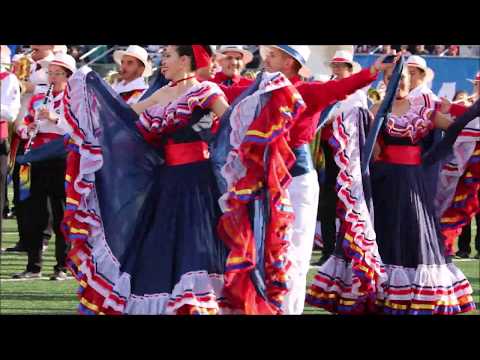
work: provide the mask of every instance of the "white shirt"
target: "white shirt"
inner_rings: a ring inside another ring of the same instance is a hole
[[[126,84],[125,81],[121,81],[113,85],[112,87],[116,93],[120,95],[134,90],[143,90],[133,95],[128,99],[127,104],[132,105],[138,102],[148,88],[148,86],[145,81],[143,77],[140,77]]]
[[[54,97],[52,95],[48,100],[47,104],[45,105],[49,111],[54,112],[58,116],[58,120],[57,124],[46,119],[36,119],[38,126],[38,133],[50,133],[62,135],[66,134],[70,128],[68,125],[64,116],[64,107],[63,100],[64,92],[61,92]],[[24,124],[17,126],[17,132],[22,139],[28,139],[27,126]]]
[[[21,104],[20,101],[20,86],[19,82],[17,78],[14,74],[10,73],[1,81],[0,94],[1,101],[0,108],[0,118],[4,120],[11,121],[15,120],[19,113]]]
[[[433,91],[424,84],[422,84],[411,90],[408,96],[408,98],[413,105],[417,105],[420,104],[428,108],[433,109],[435,105],[434,103],[441,100],[433,93]]]

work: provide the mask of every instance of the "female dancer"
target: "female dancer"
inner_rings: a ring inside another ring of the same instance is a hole
[[[381,312],[396,314],[452,314],[469,311],[475,308],[470,285],[463,274],[445,255],[434,207],[434,190],[428,188],[427,167],[422,160],[422,140],[435,127],[447,129],[451,122],[444,116],[421,105],[412,105],[408,99],[409,81],[409,72],[404,69],[391,113],[384,127],[374,152],[375,162],[372,168],[372,195],[374,207],[374,235],[368,213],[365,215],[366,206],[355,208],[357,202],[366,200],[354,195],[355,174],[348,166],[350,158],[344,158],[352,144],[345,143],[343,137],[350,129],[342,127],[342,118],[334,121],[334,134],[340,145],[335,157],[340,169],[338,180],[340,206],[345,214],[342,235],[338,237],[335,254],[320,268],[309,290],[308,302],[313,305],[323,307],[332,312],[349,313]],[[365,270],[359,274],[349,261]],[[389,81],[392,72],[386,71],[385,82]],[[350,257],[345,262],[345,247]],[[373,113],[379,108],[374,105]],[[345,189],[345,184],[353,190]],[[377,244],[380,258],[376,252]]]

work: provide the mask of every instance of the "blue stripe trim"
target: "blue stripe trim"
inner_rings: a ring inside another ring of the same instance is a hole
[[[294,49],[291,47],[287,45],[274,45],[276,46],[282,50],[286,52],[294,58],[304,66],[306,65],[306,61],[302,55]]]

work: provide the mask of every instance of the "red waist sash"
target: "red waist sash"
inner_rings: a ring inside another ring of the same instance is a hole
[[[166,164],[170,166],[177,165],[181,165],[205,160],[209,158],[210,156],[207,143],[200,141],[195,142],[187,143],[167,143],[165,146],[165,158]]]
[[[421,165],[421,147],[419,146],[390,145],[387,145],[382,149],[382,153],[381,160],[385,162],[394,164],[411,165]]]

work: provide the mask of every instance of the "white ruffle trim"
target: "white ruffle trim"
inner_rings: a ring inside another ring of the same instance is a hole
[[[338,142],[340,147],[334,156],[335,162],[339,168],[339,172],[337,178],[337,185],[339,186],[338,195],[339,200],[343,203],[346,209],[345,221],[351,224],[355,235],[352,240],[353,246],[362,249],[364,253],[364,261],[376,274],[380,283],[385,280],[377,245],[375,233],[372,220],[366,204],[363,188],[361,169],[359,137],[358,133],[359,129],[359,116],[361,116],[359,108],[352,108],[351,110],[336,117],[333,123],[333,135]]]
[[[414,300],[434,302],[446,302],[450,304],[457,302],[458,297],[472,294],[472,290],[463,272],[452,263],[438,265],[419,265],[415,268],[408,268],[400,266],[390,265],[385,265],[386,271],[388,275],[388,282],[384,284],[385,290],[387,296],[386,300],[405,301],[410,301]],[[411,292],[406,294],[397,294],[389,292],[400,289],[411,289]],[[436,292],[432,294],[427,294],[415,293],[416,290],[423,290]],[[451,290],[451,294],[441,294],[442,289],[446,291]]]
[[[457,304],[458,297],[472,295],[472,289],[462,271],[452,263],[439,265],[419,265],[415,268],[392,265],[384,265],[386,280],[380,287],[377,283],[377,300],[386,301],[412,301]],[[327,293],[336,293],[343,299],[356,300],[359,296],[352,281],[352,264],[336,256],[331,256],[319,269],[313,281],[313,285]],[[327,279],[333,283],[327,284],[318,278]],[[415,293],[419,290],[424,292]]]
[[[131,295],[131,279],[129,274],[120,271],[120,264],[112,253],[106,241],[100,214],[100,208],[95,189],[95,172],[101,168],[103,161],[101,153],[95,154],[89,151],[89,147],[99,148],[98,137],[99,133],[97,104],[93,95],[87,91],[86,82],[86,77],[90,69],[83,68],[74,74],[69,82],[70,90],[70,102],[69,107],[78,128],[83,136],[71,134],[73,140],[79,148],[80,156],[79,176],[73,179],[75,190],[82,195],[78,207],[79,213],[75,214],[75,218],[81,222],[89,224],[91,233],[85,244],[90,248],[92,263],[89,263],[88,254],[79,252],[77,254],[81,261],[78,270],[85,275],[87,284],[94,289],[105,298],[103,306],[122,313],[137,314],[173,314],[182,306],[187,304],[216,310],[220,313],[228,313],[228,309],[219,307],[218,301],[222,301],[223,281],[223,275],[209,274],[205,271],[191,272],[183,275],[171,294],[161,294],[142,296]],[[113,285],[105,287],[105,282]],[[96,277],[102,278],[97,282]]]
[[[224,282],[223,275],[213,274],[209,274],[205,271],[197,271],[184,274],[174,288],[171,294],[165,293],[144,295],[146,296],[130,295],[126,306],[125,313],[135,315],[148,315],[157,314],[174,315],[183,305],[189,305],[201,308],[206,308],[214,310],[218,314],[230,314],[229,308],[218,306],[224,301],[223,292]]]

